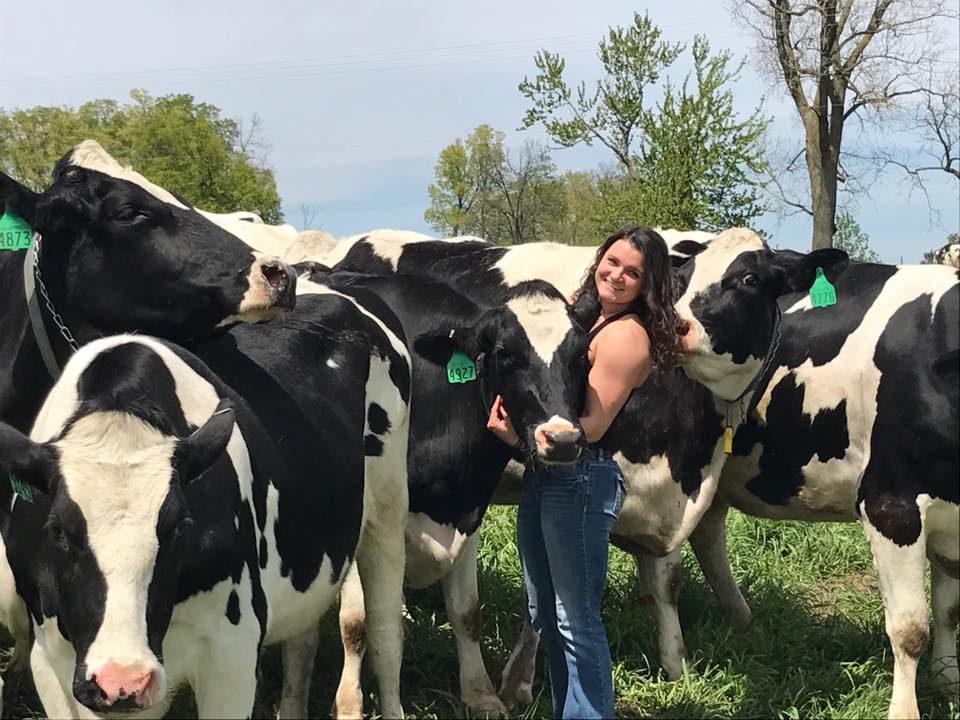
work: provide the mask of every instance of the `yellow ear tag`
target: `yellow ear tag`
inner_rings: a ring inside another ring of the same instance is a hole
[[[729,455],[733,450],[733,443],[734,431],[731,426],[727,426],[724,428],[723,439],[723,448],[725,453]]]

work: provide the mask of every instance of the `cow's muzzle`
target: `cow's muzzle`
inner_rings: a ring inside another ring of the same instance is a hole
[[[536,442],[537,460],[545,464],[568,464],[576,461],[585,443],[585,438],[581,429],[568,422],[564,421],[545,423],[538,426],[533,433]]]
[[[95,672],[91,673],[90,679],[74,683],[74,696],[85,706],[97,713],[118,713],[138,711],[150,707],[160,697],[160,674],[156,668],[139,664],[131,665],[123,665],[109,662]]]

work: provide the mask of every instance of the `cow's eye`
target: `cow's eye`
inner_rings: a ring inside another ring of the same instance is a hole
[[[759,283],[759,278],[757,274],[753,273],[749,273],[744,275],[742,279],[742,283],[750,287],[756,287]]]
[[[121,205],[114,214],[114,219],[126,222],[138,222],[144,220],[149,219],[148,213],[142,208],[129,205]]]
[[[69,538],[63,527],[62,523],[59,517],[54,515],[48,521],[46,527],[50,537],[53,542],[65,550],[69,548]]]

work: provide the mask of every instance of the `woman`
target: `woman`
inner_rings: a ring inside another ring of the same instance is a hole
[[[517,537],[533,626],[541,632],[549,665],[555,718],[613,718],[612,662],[599,609],[606,573],[610,530],[623,504],[625,490],[622,472],[602,444],[605,434],[635,388],[643,383],[653,367],[670,368],[681,351],[680,325],[672,305],[670,265],[666,244],[655,231],[631,225],[610,236],[598,250],[595,261],[573,300],[595,306],[599,314],[592,328],[588,354],[590,366],[581,423],[588,445],[577,462],[571,465],[527,465],[517,523]],[[491,409],[488,428],[510,446],[520,442],[498,395]]]

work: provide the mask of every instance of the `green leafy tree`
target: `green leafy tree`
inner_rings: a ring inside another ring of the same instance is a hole
[[[493,242],[514,244],[544,239],[559,222],[565,211],[563,182],[556,177],[556,169],[546,148],[528,142],[514,155],[503,147],[503,133],[481,124],[466,140],[458,139],[443,149],[435,166],[436,179],[427,189],[431,204],[424,214],[425,218],[438,233],[453,236],[467,234],[477,235]]]
[[[863,262],[880,263],[880,256],[869,246],[869,236],[862,229],[849,212],[841,210],[836,217],[836,229],[833,236],[833,247],[844,250],[852,260]]]
[[[600,197],[596,178],[591,173],[584,171],[568,171],[561,176],[563,204],[567,211],[557,218],[556,222],[546,229],[546,239],[573,245],[594,245],[600,242],[602,237],[599,233],[596,214]]]
[[[212,211],[254,210],[270,223],[281,222],[280,200],[272,170],[254,162],[241,147],[245,140],[237,121],[221,117],[219,108],[184,94],[153,98],[143,90],[133,90],[129,105],[103,99],[87,102],[76,109],[65,107],[37,107],[26,110],[0,111],[0,169],[36,190],[48,186],[52,165],[71,147],[87,137],[97,140],[122,163],[131,166],[161,185],[175,191],[197,206]]]
[[[565,61],[558,55],[543,50],[534,58],[539,74],[520,83],[519,90],[531,103],[522,122],[525,128],[541,123],[551,139],[563,147],[599,142],[611,150],[619,168],[598,182],[598,206],[594,215],[602,224],[601,233],[609,232],[612,225],[634,222],[684,228],[717,229],[747,223],[765,210],[759,200],[758,174],[766,167],[761,138],[768,122],[762,115],[762,104],[745,118],[735,112],[730,84],[738,78],[743,65],[732,66],[729,52],[712,55],[706,38],[696,37],[692,48],[694,72],[677,86],[666,78],[659,103],[648,98],[677,57],[685,50],[685,45],[663,42],[660,30],[645,16],[635,15],[631,27],[611,29],[598,47],[604,73],[590,90],[584,82],[574,90],[564,80]]]

